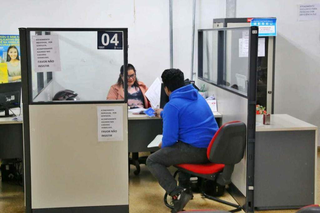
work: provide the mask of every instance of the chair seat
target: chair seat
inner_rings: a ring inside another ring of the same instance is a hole
[[[206,164],[182,164],[176,165],[176,167],[181,168],[185,170],[192,171],[190,172],[201,174],[207,175],[208,174],[212,174],[220,172],[224,169],[225,165],[223,164],[208,163]]]

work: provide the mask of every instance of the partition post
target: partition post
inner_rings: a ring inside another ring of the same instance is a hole
[[[246,199],[246,207],[245,205],[246,212],[254,212],[254,176],[255,142],[256,113],[256,89],[257,91],[256,82],[257,59],[258,43],[258,27],[252,27],[249,34],[250,38],[249,40],[250,42],[249,46],[250,52],[249,57],[250,55],[249,62],[249,77],[248,100],[248,110],[247,133],[247,178]]]

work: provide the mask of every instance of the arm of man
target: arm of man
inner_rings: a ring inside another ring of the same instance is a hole
[[[179,118],[178,109],[174,106],[168,103],[166,107],[165,106],[165,111],[162,112],[163,124],[163,133],[162,144],[161,146],[162,148],[171,146],[175,144],[178,140],[179,134]]]

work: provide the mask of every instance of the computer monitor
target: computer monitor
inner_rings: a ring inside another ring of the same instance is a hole
[[[5,115],[0,115],[0,117],[7,117],[14,116],[14,114],[11,114],[10,116],[9,109],[13,108],[20,107],[21,91],[21,82],[15,82],[13,83],[8,83],[0,84],[0,111],[5,111]]]
[[[164,89],[164,85],[162,82],[161,86],[160,101],[160,108],[161,108],[163,109],[165,105],[169,100],[169,98],[166,94]]]

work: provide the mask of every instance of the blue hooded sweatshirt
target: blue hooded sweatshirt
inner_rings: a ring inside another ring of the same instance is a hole
[[[199,148],[207,148],[211,140],[218,128],[215,118],[209,106],[206,101],[191,84],[189,84],[173,91],[169,97],[169,102],[165,105],[164,109],[161,113],[161,117],[163,118],[163,129],[162,148],[171,146],[180,141]]]

